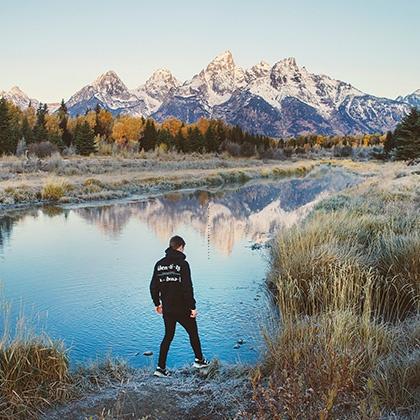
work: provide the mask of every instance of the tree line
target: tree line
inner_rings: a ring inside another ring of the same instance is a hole
[[[23,110],[1,97],[0,102],[0,154],[15,154],[27,149],[37,154],[47,154],[54,150],[65,152],[71,149],[77,154],[86,155],[103,151],[110,147],[118,150],[147,151],[158,149],[162,151],[174,150],[184,153],[226,152],[234,156],[255,156],[270,158],[281,152],[282,156],[309,152],[318,149],[338,149],[341,156],[350,156],[354,147],[378,146],[383,145],[384,156],[390,156],[392,150],[397,149],[398,153],[392,155],[402,159],[418,156],[418,125],[419,113],[415,110],[401,122],[393,133],[342,136],[305,135],[287,139],[275,139],[265,136],[248,133],[237,126],[231,126],[222,121],[202,118],[190,125],[172,117],[159,124],[151,118],[136,117],[127,115],[114,116],[108,111],[98,106],[93,110],[88,110],[85,114],[74,117],[70,116],[63,100],[56,112],[50,113],[45,104],[39,104],[37,109],[31,106]]]

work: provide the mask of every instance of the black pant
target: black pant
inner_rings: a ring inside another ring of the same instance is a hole
[[[186,330],[189,336],[190,342],[196,358],[201,359],[203,358],[196,320],[185,314],[165,314],[164,312],[163,316],[165,327],[165,335],[161,343],[158,366],[165,370],[168,351],[175,334],[176,323],[179,322]]]

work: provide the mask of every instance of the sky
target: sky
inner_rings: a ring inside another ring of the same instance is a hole
[[[367,93],[393,98],[410,93],[420,88],[420,1],[416,0],[229,0],[171,0],[117,0],[58,1],[44,0],[0,0],[0,90],[8,90],[16,84],[31,97],[46,102],[57,102],[70,96],[108,70],[113,69],[130,89],[138,87],[158,68],[169,68],[177,78],[183,81],[189,79],[203,68],[219,53],[230,49],[237,65],[247,68],[263,59],[273,64],[283,58],[294,56],[299,64],[314,73],[321,73],[348,82]]]

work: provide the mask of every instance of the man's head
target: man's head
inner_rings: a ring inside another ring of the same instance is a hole
[[[177,250],[183,252],[184,248],[186,244],[183,238],[177,235],[171,238],[169,243],[169,247],[173,249],[173,250]]]

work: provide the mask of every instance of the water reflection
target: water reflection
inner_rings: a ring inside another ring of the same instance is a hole
[[[315,203],[327,194],[340,190],[356,183],[360,180],[357,176],[348,173],[339,168],[332,169],[320,168],[304,178],[249,183],[245,185],[228,189],[202,190],[190,192],[174,192],[132,203],[124,203],[81,208],[65,209],[58,207],[43,207],[42,214],[50,218],[63,214],[66,218],[71,210],[88,223],[94,225],[109,237],[118,238],[132,218],[145,223],[159,239],[166,240],[183,225],[190,226],[213,247],[225,255],[231,255],[235,243],[244,239],[257,243],[262,243],[269,239],[277,229],[291,226],[306,216]],[[13,226],[20,220],[28,216],[36,217],[39,211],[33,211],[0,217],[0,250],[10,238]]]
[[[287,227],[299,221],[322,196],[357,182],[358,178],[338,170],[318,170],[305,178],[253,183],[216,190],[173,193],[128,203],[118,203],[80,208],[73,206],[66,208],[52,207],[16,213],[0,219],[0,281],[4,284],[5,297],[12,302],[22,302],[25,307],[34,308],[34,313],[48,314],[47,332],[51,337],[63,339],[71,349],[71,362],[78,362],[106,355],[111,349],[114,356],[126,358],[136,367],[148,363],[142,356],[144,350],[157,350],[161,339],[162,321],[154,312],[149,293],[149,283],[153,263],[162,256],[169,236],[176,231],[187,239],[187,256],[192,268],[196,298],[199,303],[200,321],[205,354],[218,357],[223,361],[255,361],[258,353],[254,350],[262,341],[258,334],[259,317],[264,316],[260,295],[266,268],[265,253],[248,246],[250,242],[263,242],[278,228]],[[185,364],[190,351],[188,340],[180,329],[171,348],[170,365]],[[247,343],[239,349],[232,348],[239,338]]]
[[[108,236],[118,237],[131,219],[138,219],[147,224],[158,238],[165,240],[178,230],[183,225],[190,226],[208,241],[209,245],[226,255],[231,255],[235,243],[244,239],[257,243],[262,243],[269,239],[277,229],[291,226],[306,216],[315,203],[327,194],[344,188],[357,182],[358,178],[340,170],[324,172],[320,171],[305,178],[266,182],[250,183],[235,189],[170,193],[143,201],[134,203],[75,209],[76,213],[85,220],[95,225]]]

